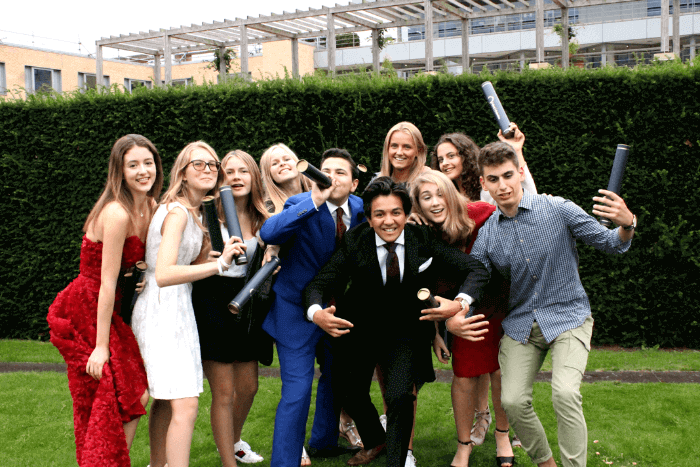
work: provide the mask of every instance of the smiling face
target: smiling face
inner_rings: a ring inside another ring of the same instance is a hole
[[[278,150],[271,156],[270,163],[270,173],[273,180],[277,185],[282,185],[294,179],[298,178],[299,174],[296,167],[297,160],[296,160],[288,153]]]
[[[134,146],[125,153],[123,171],[124,181],[128,188],[133,193],[148,193],[155,181],[157,172],[155,160],[153,154],[146,148],[138,146]]]
[[[239,158],[234,156],[229,158],[226,164],[224,176],[224,184],[231,186],[232,193],[234,197],[246,196],[250,194],[252,185],[252,176],[247,165]]]
[[[463,168],[462,159],[456,147],[450,142],[444,142],[438,146],[436,151],[437,155],[439,170],[447,176],[451,180],[456,180],[461,176]]]
[[[503,213],[510,217],[515,216],[519,204],[522,198],[523,193],[521,183],[524,179],[523,169],[517,167],[512,161],[509,160],[499,165],[483,167],[483,174],[480,179],[481,183],[483,189],[488,191],[495,201]]]
[[[369,224],[380,238],[386,242],[394,242],[400,235],[404,228],[407,218],[400,198],[393,194],[386,196],[379,196],[372,200],[371,209],[371,216],[368,220]]]
[[[212,171],[207,164],[203,170],[199,171],[194,168],[193,164],[189,163],[186,168],[183,179],[187,182],[189,188],[203,193],[203,194],[211,190],[216,186],[218,175],[218,171]],[[214,156],[205,149],[197,147],[190,154],[190,162],[197,160],[208,162],[216,162]]]
[[[412,136],[408,133],[400,130],[394,132],[390,139],[388,147],[388,153],[389,161],[395,172],[396,171],[401,172],[410,170],[413,165],[418,153],[417,147]]]
[[[345,203],[351,193],[355,191],[359,182],[357,179],[353,180],[352,175],[352,170],[350,162],[344,159],[337,157],[327,157],[322,164],[321,171],[331,177],[337,184],[332,190],[328,199],[332,203],[339,206]]]
[[[423,183],[419,189],[418,202],[422,211],[430,222],[437,225],[441,225],[446,219],[448,214],[447,203],[443,194],[436,184],[432,183]]]

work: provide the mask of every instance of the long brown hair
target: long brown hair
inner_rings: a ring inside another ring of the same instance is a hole
[[[445,220],[441,226],[432,225],[435,227],[439,227],[443,234],[443,238],[451,245],[464,249],[469,242],[475,223],[468,215],[466,198],[460,195],[453,183],[447,176],[436,170],[431,170],[418,176],[412,186],[411,192],[413,203],[413,211],[427,220],[426,214],[421,208],[419,200],[420,192],[423,184],[428,183],[435,184],[445,201],[447,214]]]
[[[395,132],[400,131],[410,135],[412,138],[417,150],[417,154],[410,171],[406,184],[410,185],[422,171],[426,163],[427,155],[427,148],[425,144],[421,133],[415,125],[409,122],[400,122],[392,127],[387,134],[385,140],[383,148],[383,154],[381,168],[379,176],[388,176],[393,178],[393,168],[390,162],[388,153],[391,137]]]
[[[288,197],[286,193],[282,191],[272,177],[271,172],[271,160],[274,154],[281,153],[290,155],[295,162],[299,160],[295,153],[289,147],[282,143],[279,143],[272,146],[265,151],[261,157],[260,162],[260,169],[266,192],[269,199],[274,204],[274,213],[281,212]],[[311,187],[310,183],[307,178],[300,173],[298,177],[300,189],[300,192],[310,191]]]
[[[173,202],[179,202],[191,213],[197,225],[206,233],[206,230],[199,219],[199,214],[202,208],[195,209],[191,202],[192,195],[187,184],[184,180],[184,174],[188,164],[191,160],[191,154],[196,149],[203,149],[209,153],[217,162],[219,159],[212,147],[203,141],[197,141],[188,144],[179,154],[171,170],[169,186],[160,203],[166,205]],[[217,192],[223,181],[223,171],[219,170],[217,174],[217,181],[215,187],[206,194],[213,195]]]
[[[147,195],[155,199],[159,197],[163,184],[163,172],[161,158],[154,144],[146,137],[136,134],[127,134],[116,141],[111,150],[109,162],[108,177],[103,192],[89,214],[83,227],[84,233],[97,218],[105,206],[112,201],[117,201],[126,211],[130,217],[132,225],[137,225],[136,210],[131,192],[124,182],[124,157],[128,151],[135,147],[142,147],[148,150],[153,156],[156,167],[156,178]]]
[[[248,169],[251,176],[251,187],[247,207],[249,216],[253,219],[252,226],[253,233],[258,232],[264,222],[271,215],[266,208],[261,173],[255,160],[247,153],[241,150],[234,150],[227,153],[221,163],[221,171],[225,173],[225,168],[228,161],[235,157],[241,160]],[[225,219],[219,197],[216,204],[219,208],[219,213],[220,221],[225,224]]]
[[[477,163],[480,150],[479,146],[468,136],[462,133],[449,133],[441,136],[435,146],[431,154],[431,168],[440,171],[437,153],[438,147],[442,144],[448,142],[454,145],[461,160],[462,164],[462,170],[458,179],[453,181],[460,192],[465,194],[468,199],[473,202],[479,201],[481,193],[480,174]]]

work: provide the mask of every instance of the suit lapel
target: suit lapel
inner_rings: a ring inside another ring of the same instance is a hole
[[[404,246],[405,250],[405,258],[404,278],[403,283],[417,276],[421,262],[421,258],[419,256],[418,240],[410,228],[405,228],[404,232],[405,232],[404,238],[405,242]]]
[[[318,208],[320,216],[318,215],[320,232],[322,236],[321,243],[323,245],[332,252],[335,247],[335,223],[326,203],[324,203]]]

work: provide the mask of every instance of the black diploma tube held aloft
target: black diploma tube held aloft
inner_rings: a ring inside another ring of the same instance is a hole
[[[427,288],[421,288],[417,293],[418,299],[422,301],[426,308],[437,308],[441,305],[439,303]]]
[[[224,244],[219,225],[219,221],[214,196],[206,196],[203,200],[207,224],[207,227],[211,241],[213,251],[223,252]]]
[[[243,237],[235,205],[235,201],[230,186],[226,185],[221,187],[220,188],[220,195],[229,234],[230,237],[239,237],[242,241]],[[243,254],[235,258],[235,264],[238,265],[247,264],[247,258],[244,252]]]
[[[274,272],[279,266],[281,261],[277,256],[273,256],[270,261],[261,267],[253,276],[248,283],[246,283],[232,301],[228,305],[229,311],[234,314],[238,315],[248,301],[260,287]]]
[[[507,138],[511,138],[514,136],[515,132],[509,129],[511,123],[506,114],[495,90],[493,84],[489,81],[482,83],[482,90],[486,99],[501,130],[504,137]]]
[[[322,189],[330,187],[332,183],[331,179],[329,177],[307,161],[305,160],[299,160],[297,163],[297,170],[315,182]]]
[[[124,277],[123,292],[120,310],[120,315],[126,324],[130,326],[133,309],[139,294],[135,290],[138,283],[142,282],[144,279],[147,265],[144,261],[139,261],[125,273]]]
[[[607,189],[608,190],[620,195],[622,183],[629,155],[629,146],[624,144],[618,144],[612,169]],[[599,222],[604,226],[609,227],[612,225],[612,221],[606,218],[601,218]]]

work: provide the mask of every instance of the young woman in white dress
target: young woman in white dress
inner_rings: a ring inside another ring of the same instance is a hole
[[[198,409],[198,396],[203,390],[203,375],[198,334],[191,299],[192,282],[227,270],[234,256],[243,253],[244,247],[236,236],[227,241],[224,251],[218,259],[195,265],[190,264],[199,256],[204,234],[200,213],[202,199],[217,188],[223,179],[219,161],[214,150],[204,142],[194,142],[186,146],[178,156],[171,171],[169,188],[163,197],[149,227],[146,251],[147,272],[144,288],[138,299],[133,313],[132,324],[146,368],[150,393],[154,400],[149,417],[150,467],[183,467],[188,466],[193,431]]]

